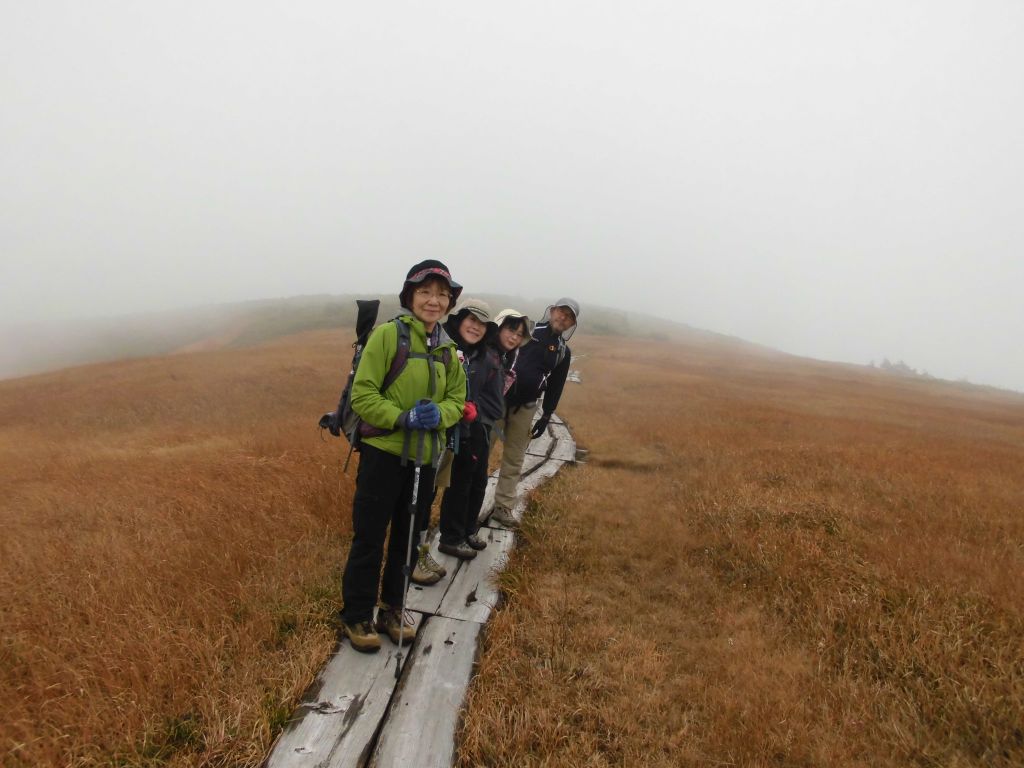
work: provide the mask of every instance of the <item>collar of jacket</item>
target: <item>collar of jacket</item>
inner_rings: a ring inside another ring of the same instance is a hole
[[[549,324],[537,324],[532,337],[533,340],[543,343],[550,343],[558,339],[562,339],[564,341],[561,334],[551,333]]]
[[[427,334],[424,323],[409,311],[403,309],[397,317],[398,320],[404,322],[409,325],[413,333],[419,337],[429,349],[436,349],[449,344],[456,347],[455,343],[451,338],[446,331],[442,323],[439,322],[435,324],[435,330],[430,335],[436,335],[435,343],[432,346],[427,344]]]

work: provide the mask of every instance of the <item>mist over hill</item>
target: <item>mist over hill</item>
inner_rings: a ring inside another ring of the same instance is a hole
[[[243,348],[304,331],[333,328],[354,328],[357,299],[381,298],[380,320],[399,314],[398,296],[383,297],[367,294],[330,295],[322,294],[214,305],[170,311],[0,328],[0,378],[11,378],[83,364],[221,348]],[[585,304],[581,314],[580,333],[630,335],[659,338],[680,333],[757,348],[740,340],[647,315]],[[487,301],[495,312],[505,307],[514,307],[539,320],[546,305],[543,301],[507,295],[482,293],[475,295]]]
[[[361,294],[318,294],[211,305],[167,311],[0,328],[0,381],[84,364],[221,349],[247,348],[301,332],[329,329],[355,329],[356,299],[381,299],[378,322],[395,316],[400,310],[397,295]],[[795,355],[731,336],[645,314],[583,303],[578,336],[610,335],[662,340],[682,340],[690,344],[713,346],[731,354],[801,358]],[[539,321],[547,305],[545,301],[504,294],[475,293],[490,304],[495,313],[506,307],[514,307]],[[1014,390],[977,384],[965,380],[951,381],[926,376],[930,380],[962,390],[979,390],[1022,394]],[[876,371],[879,375],[900,376],[902,370],[832,361],[817,361],[823,364]]]

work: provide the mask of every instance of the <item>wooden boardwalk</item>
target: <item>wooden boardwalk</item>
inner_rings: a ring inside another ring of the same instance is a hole
[[[340,768],[350,766],[415,766],[419,768],[451,766],[455,752],[455,733],[477,653],[482,627],[500,598],[493,574],[502,568],[515,542],[514,532],[488,520],[493,507],[496,478],[492,476],[481,512],[481,535],[489,544],[474,560],[464,561],[439,553],[434,554],[449,571],[440,583],[427,587],[410,585],[408,604],[419,629],[411,647],[405,647],[401,677],[396,679],[397,647],[383,634],[381,650],[374,655],[355,652],[348,643],[341,643],[309,689],[263,765],[267,768]],[[521,520],[528,494],[567,463],[575,461],[576,448],[566,425],[554,415],[545,435],[531,442],[518,489],[518,501],[513,514]]]

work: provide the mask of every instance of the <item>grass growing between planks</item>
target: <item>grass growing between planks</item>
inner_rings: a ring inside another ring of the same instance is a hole
[[[1024,602],[1024,397],[893,378],[867,371],[767,355],[727,355],[714,346],[583,339],[573,346],[584,353],[582,386],[569,385],[560,410],[590,454],[589,463],[562,475],[542,490],[528,516],[523,542],[502,578],[510,600],[492,619],[461,734],[460,765],[587,766],[640,765],[1020,765],[1024,760]]]

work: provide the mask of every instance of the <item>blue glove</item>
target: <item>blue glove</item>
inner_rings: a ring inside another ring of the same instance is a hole
[[[429,402],[419,404],[401,415],[399,419],[400,424],[407,429],[434,429],[439,426],[441,418],[440,410],[436,403],[427,401]]]

